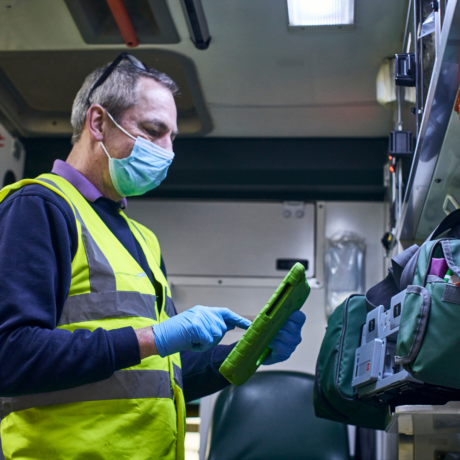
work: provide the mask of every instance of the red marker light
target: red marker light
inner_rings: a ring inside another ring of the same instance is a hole
[[[390,160],[394,159],[393,158],[390,154],[389,159]]]
[[[389,168],[391,173],[394,173],[395,171],[395,170],[394,166],[390,166],[390,168]]]

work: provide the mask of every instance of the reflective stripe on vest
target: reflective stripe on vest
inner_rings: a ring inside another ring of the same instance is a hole
[[[58,326],[81,322],[91,321],[110,318],[117,318],[138,316],[157,320],[155,308],[156,297],[151,295],[125,291],[114,291],[116,292],[98,293],[90,293],[69,297],[66,301],[64,307]]]
[[[18,397],[2,398],[2,402],[4,417],[12,412],[19,411],[31,408],[55,405],[91,401],[98,401],[122,399],[151,398],[172,398],[172,393],[169,372],[165,371],[151,370],[137,370],[133,371],[119,371],[114,373],[109,379],[64,390],[45,393],[41,393],[37,395],[27,395]]]
[[[117,371],[109,379],[64,390],[16,397],[5,397],[0,399],[0,411],[5,417],[13,412],[39,407],[80,402],[125,399],[152,398],[173,398],[169,372],[156,370],[135,370],[131,371]],[[177,365],[173,365],[175,382],[179,387],[183,388],[182,374],[181,370]]]
[[[113,270],[104,254],[94,240],[87,228],[76,207],[73,206],[74,211],[81,226],[81,232],[89,267],[90,277],[91,292],[94,293],[116,291],[116,279]],[[63,193],[62,189],[55,183],[50,180],[41,178],[40,181],[48,184],[56,188]]]

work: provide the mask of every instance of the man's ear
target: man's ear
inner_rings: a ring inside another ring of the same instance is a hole
[[[87,112],[86,121],[86,125],[91,136],[95,141],[100,142],[103,140],[103,135],[106,124],[106,121],[104,115],[105,111],[103,107],[98,104],[92,104]]]

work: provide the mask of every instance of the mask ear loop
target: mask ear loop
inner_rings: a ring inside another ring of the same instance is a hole
[[[135,142],[136,140],[136,138],[129,133],[117,123],[108,111],[106,111],[107,114],[115,125],[122,131],[127,135],[133,139]],[[102,147],[109,159],[112,159],[102,141],[101,140],[101,145]]]
[[[101,140],[101,145],[103,149],[107,155],[110,161],[111,158],[112,159],[107,150],[102,141]]]
[[[116,126],[127,135],[135,141],[137,140],[136,138],[129,133],[117,123],[114,119],[110,114],[110,113],[106,111],[107,114]]]

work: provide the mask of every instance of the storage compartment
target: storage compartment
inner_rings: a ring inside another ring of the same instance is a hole
[[[73,101],[85,78],[96,68],[111,62],[125,49],[109,49],[111,50],[66,51],[0,52],[0,109],[20,134],[27,136],[54,135],[70,135],[72,131],[70,120]],[[178,115],[178,128],[182,135],[204,135],[212,129],[212,123],[204,101],[193,60],[174,52],[159,50],[139,50],[129,51],[147,65],[169,75],[179,85],[180,95],[176,100]]]
[[[179,43],[180,39],[172,19],[165,0],[131,0],[123,2],[140,44],[172,44]],[[124,44],[124,41],[106,0],[64,0],[84,41],[89,44]]]
[[[315,205],[311,203],[298,205],[298,212],[286,214],[286,206],[279,202],[216,202],[194,201],[129,200],[127,211],[129,216],[150,228],[159,238],[169,277],[203,277],[239,279],[241,284],[252,278],[275,282],[275,287],[282,280],[289,270],[289,264],[279,264],[279,260],[296,260],[305,265],[307,278],[315,277]]]

